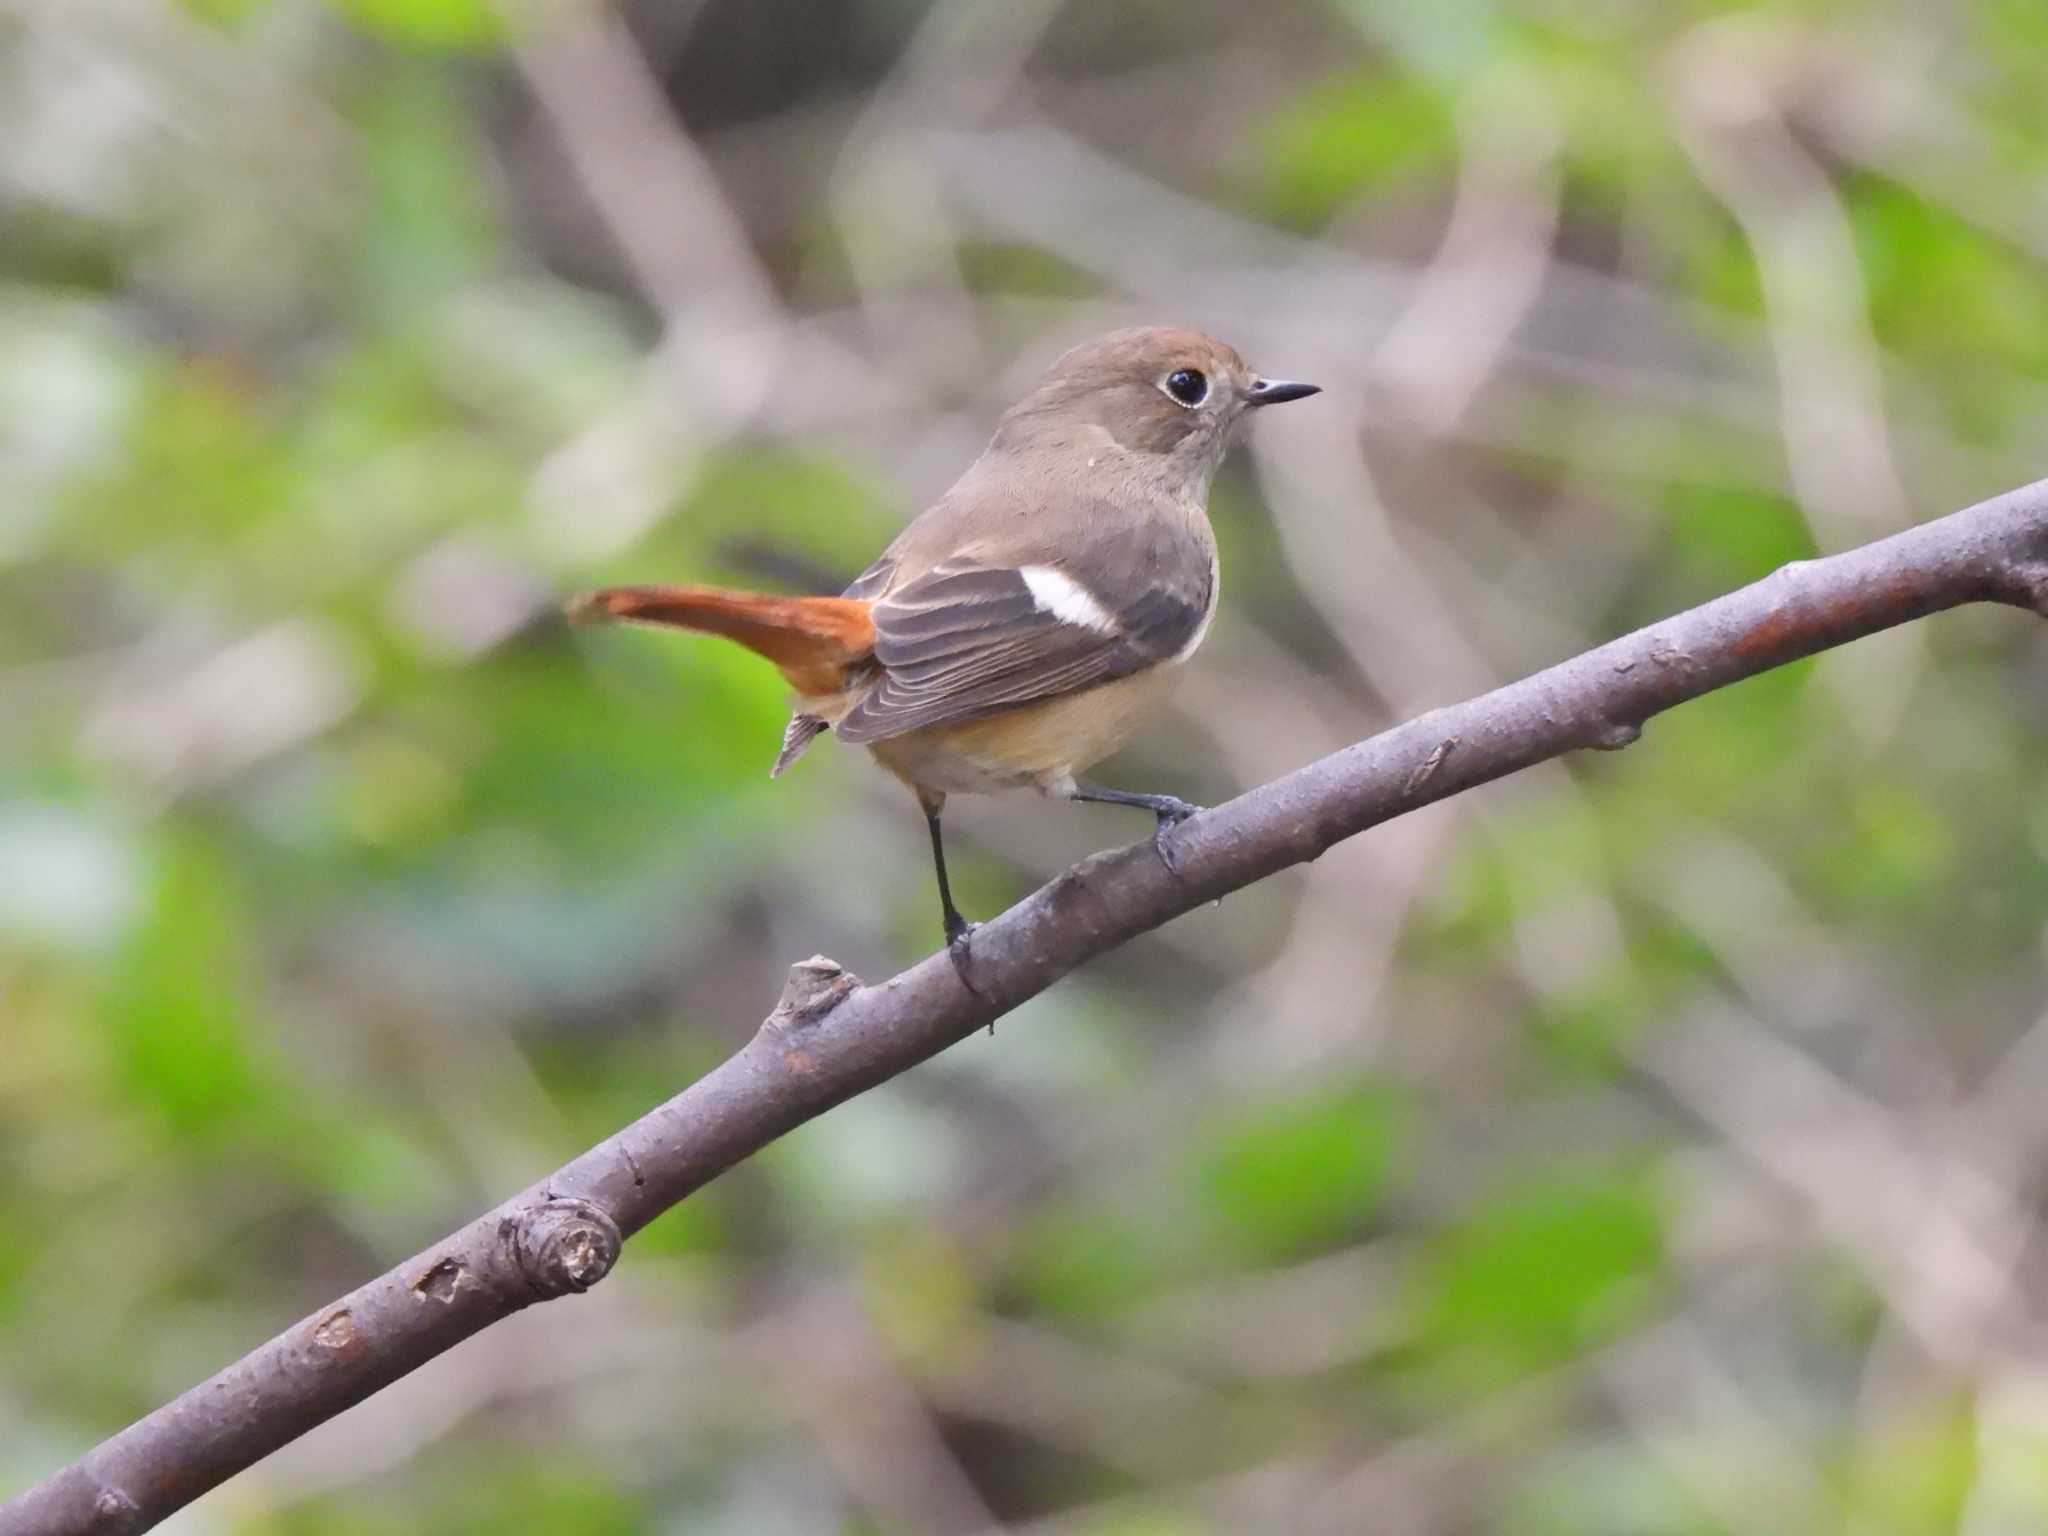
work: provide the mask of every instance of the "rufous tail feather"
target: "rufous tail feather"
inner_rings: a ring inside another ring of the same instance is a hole
[[[848,670],[872,654],[876,631],[866,600],[834,597],[792,597],[697,586],[643,586],[604,589],[575,600],[569,616],[578,622],[612,620],[677,627],[730,638],[772,662],[799,694],[813,697],[835,693],[845,686]]]

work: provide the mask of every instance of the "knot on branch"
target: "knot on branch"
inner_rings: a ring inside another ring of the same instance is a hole
[[[357,1327],[349,1308],[339,1307],[320,1319],[312,1330],[311,1339],[318,1352],[314,1358],[322,1364],[353,1365],[370,1355],[370,1345]]]
[[[520,1273],[537,1295],[546,1298],[586,1291],[609,1273],[620,1255],[624,1239],[617,1224],[607,1213],[585,1200],[557,1196],[540,1205],[524,1209],[506,1219],[505,1239]]]
[[[2048,562],[2024,560],[2013,563],[2002,574],[1999,586],[2002,600],[2048,618]]]
[[[792,966],[777,1005],[764,1023],[763,1028],[783,1032],[817,1024],[860,985],[858,977],[827,956],[815,955]]]
[[[1624,719],[1611,719],[1598,722],[1589,736],[1588,744],[1593,750],[1616,751],[1624,749],[1639,740],[1642,734],[1642,726],[1640,722]]]
[[[1405,782],[1402,793],[1407,797],[1412,797],[1424,788],[1442,768],[1461,742],[1457,736],[1450,736],[1440,741],[1427,756],[1411,773]]]
[[[135,1500],[125,1492],[111,1487],[101,1489],[93,1501],[88,1529],[96,1536],[122,1536],[126,1533],[146,1529],[148,1524]]]

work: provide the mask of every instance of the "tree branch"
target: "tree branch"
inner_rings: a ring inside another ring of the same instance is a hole
[[[781,1001],[746,1047],[661,1107],[450,1237],[307,1318],[0,1509],[0,1536],[142,1531],[256,1461],[477,1332],[530,1304],[591,1286],[613,1267],[624,1238],[776,1137],[972,1034],[1094,957],[1199,905],[1299,863],[1380,822],[1574,749],[1625,747],[1652,715],[1757,673],[1940,610],[1986,600],[2048,614],[2048,480],[1865,547],[1782,569],[1764,580],[1465,703],[1440,709],[1326,757],[1186,822],[1166,836],[1164,859],[1149,841],[1084,860],[975,933],[970,992],[943,953],[872,987],[820,957],[794,967]]]

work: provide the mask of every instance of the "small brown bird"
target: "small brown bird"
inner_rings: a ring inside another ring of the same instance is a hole
[[[962,973],[970,925],[956,909],[947,877],[940,820],[948,795],[1028,786],[1067,799],[1142,807],[1156,815],[1159,833],[1200,809],[1178,798],[1081,785],[1075,777],[1129,741],[1206,633],[1218,600],[1217,551],[1205,508],[1212,478],[1247,410],[1315,395],[1318,386],[1258,378],[1232,348],[1191,329],[1143,328],[1118,331],[1065,353],[1026,397],[1003,415],[985,452],[838,597],[787,597],[693,586],[611,588],[578,600],[573,615],[680,627],[730,637],[775,664],[799,696],[772,774],[781,775],[825,729],[866,748],[915,793],[928,822],[946,937]]]

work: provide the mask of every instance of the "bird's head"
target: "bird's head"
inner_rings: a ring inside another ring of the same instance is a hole
[[[1231,347],[1201,332],[1178,327],[1144,327],[1117,331],[1071,349],[1056,361],[1030,393],[1004,415],[994,438],[997,449],[1026,447],[1101,432],[1125,451],[1169,456],[1206,481],[1228,447],[1238,424],[1253,410],[1319,393],[1319,386],[1262,378]]]

